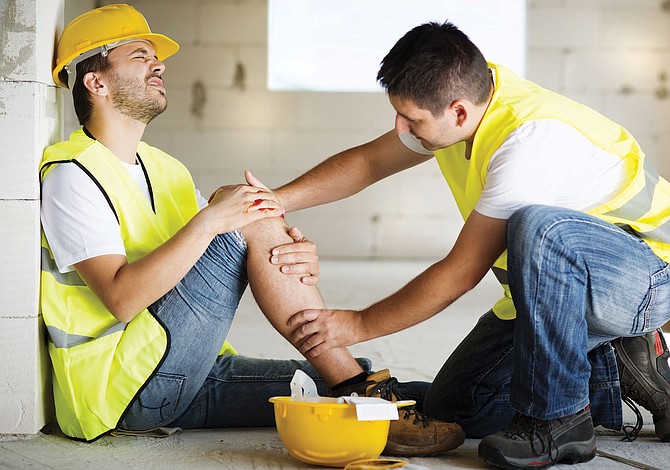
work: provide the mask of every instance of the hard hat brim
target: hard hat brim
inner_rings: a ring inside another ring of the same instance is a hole
[[[179,46],[176,42],[164,35],[157,33],[145,33],[143,34],[131,35],[120,38],[126,42],[133,39],[150,41],[154,46],[158,60],[163,61],[174,54],[179,50]],[[72,54],[63,60],[52,72],[52,77],[56,85],[64,88],[68,88],[67,84],[60,80],[59,75],[65,66],[69,64],[80,55],[86,51],[100,47],[111,42],[107,40],[96,43],[89,46],[83,51]]]

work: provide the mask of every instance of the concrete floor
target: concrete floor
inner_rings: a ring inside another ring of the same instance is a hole
[[[320,468],[301,463],[287,453],[274,428],[259,428],[194,431],[183,431],[166,438],[130,437],[104,437],[91,444],[66,439],[54,423],[50,423],[35,437],[18,439],[7,436],[0,438],[0,469],[149,469],[153,468],[290,469]],[[459,341],[475,323],[479,315],[488,309],[502,292],[493,277],[487,277],[478,288],[461,299],[447,311],[407,331],[352,347],[354,355],[372,358],[375,369],[389,367],[393,375],[402,380],[430,380]],[[393,292],[429,265],[426,261],[332,261],[322,261],[321,292],[329,306],[343,308],[362,307]],[[241,354],[260,357],[299,357],[292,347],[276,334],[263,318],[250,295],[245,294],[229,338]],[[661,443],[654,437],[650,414],[645,413],[645,425],[639,439],[633,443],[621,442],[620,435],[599,431],[598,442],[599,450],[637,461],[652,467],[670,469],[670,445]],[[490,469],[477,456],[477,440],[467,440],[463,446],[443,456],[407,459],[417,468]],[[621,469],[633,467],[597,455],[592,461],[577,467],[585,469]],[[626,413],[625,421],[634,422],[633,415]],[[568,467],[560,464],[554,468]]]

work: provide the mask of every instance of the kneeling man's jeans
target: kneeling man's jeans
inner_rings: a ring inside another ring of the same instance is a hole
[[[616,429],[622,428],[621,396],[614,352],[609,342],[616,337],[641,335],[661,326],[670,319],[670,268],[639,238],[616,226],[582,212],[547,206],[529,206],[518,211],[509,219],[507,235],[509,284],[517,311],[517,320],[501,321],[491,312],[486,313],[444,365],[426,396],[425,410],[428,415],[460,423],[469,437],[482,437],[499,430],[508,424],[516,411],[541,419],[549,420],[575,413],[590,403],[594,424]]]

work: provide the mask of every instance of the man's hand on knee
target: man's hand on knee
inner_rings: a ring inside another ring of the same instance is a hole
[[[297,227],[292,227],[288,232],[294,242],[273,248],[271,260],[272,264],[280,266],[280,270],[282,273],[301,276],[301,282],[307,285],[316,285],[320,278],[318,257],[316,245],[305,237]]]

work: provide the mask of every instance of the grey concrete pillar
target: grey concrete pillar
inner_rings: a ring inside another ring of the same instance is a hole
[[[54,45],[63,25],[63,0],[0,0],[0,434],[36,434],[53,416],[51,376],[43,324],[38,310],[40,261],[39,185],[37,169],[44,147],[62,139],[62,109],[60,95],[51,78]]]

